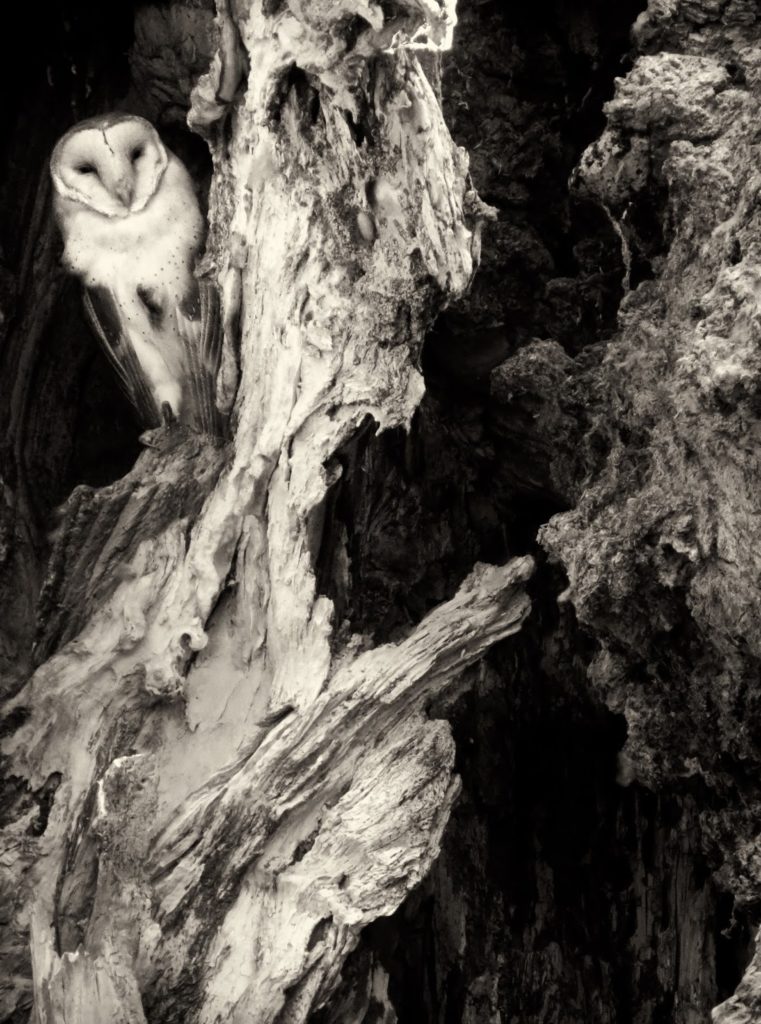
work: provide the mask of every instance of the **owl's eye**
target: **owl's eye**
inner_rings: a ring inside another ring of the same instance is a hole
[[[139,146],[134,148],[131,154],[131,159],[133,163],[142,156],[144,152],[143,146]]]
[[[96,169],[93,164],[86,163],[77,166],[76,169],[78,173],[85,174],[91,174],[96,173]]]

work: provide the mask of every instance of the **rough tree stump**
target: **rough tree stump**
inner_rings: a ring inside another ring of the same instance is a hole
[[[477,567],[455,594],[395,643],[380,646],[344,627],[315,581],[327,495],[342,473],[336,454],[369,422],[379,431],[409,423],[424,390],[418,364],[424,332],[440,308],[466,290],[478,264],[480,221],[489,214],[468,181],[466,154],[453,144],[413,44],[434,48],[448,40],[454,14],[448,5],[405,1],[388,14],[372,3],[219,4],[219,47],[188,117],[209,138],[214,164],[209,209],[210,233],[203,270],[221,288],[226,332],[219,401],[230,408],[232,440],[227,444],[184,434],[178,426],[154,431],[131,473],[102,491],[79,489],[67,502],[43,589],[37,655],[46,657],[8,707],[22,722],[4,746],[11,772],[31,792],[50,794],[38,836],[27,834],[37,806],[27,807],[4,835],[3,861],[18,945],[30,934],[35,1019],[38,1023],[182,1021],[302,1021],[330,995],[364,924],[393,912],[431,867],[457,790],[450,730],[424,713],[492,644],[518,630],[530,607],[522,589],[532,567],[525,557],[502,568]]]
[[[761,1013],[761,974],[754,944],[761,908],[761,601],[758,101],[761,94],[761,13],[755,0],[459,0],[434,0],[178,0],[157,4],[64,0],[57,15],[17,4],[0,44],[29,56],[4,89],[7,168],[0,182],[0,668],[3,688],[0,898],[0,1021],[35,1024],[298,1022],[318,1024],[705,1024],[751,1024]],[[220,289],[226,338],[217,396],[231,427],[225,440],[160,429],[142,440],[79,313],[78,290],[62,274],[44,167],[55,139],[76,119],[117,107],[149,117],[192,170],[211,226],[199,274]]]

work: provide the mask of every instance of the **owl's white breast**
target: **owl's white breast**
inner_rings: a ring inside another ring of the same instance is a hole
[[[170,152],[168,165],[155,192],[143,209],[120,218],[106,216],[66,197],[56,196],[56,212],[64,239],[64,263],[89,286],[106,286],[117,292],[140,287],[158,287],[180,299],[185,294],[191,271],[193,258],[202,241],[204,225],[190,177],[181,162]]]

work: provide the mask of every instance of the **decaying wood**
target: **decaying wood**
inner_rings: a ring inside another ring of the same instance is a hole
[[[65,35],[27,102],[0,203],[25,209],[23,245],[0,236],[2,480],[0,579],[4,706],[0,953],[0,1019],[54,1022],[401,1021],[682,1024],[748,1024],[758,1017],[759,773],[758,233],[757,113],[761,74],[761,13],[755,0],[538,0],[528,5],[460,0],[456,40],[439,73],[437,49],[450,46],[455,13],[439,0],[217,0],[177,0],[127,11],[128,31],[99,51],[96,31]],[[153,119],[210,194],[208,251],[197,271],[221,293],[225,342],[216,400],[231,422],[230,442],[214,444],[167,429],[153,433],[135,463],[136,431],[103,479],[57,467],[93,393],[110,402],[63,279],[39,167],[70,120],[116,105]],[[79,72],[129,49],[129,85]],[[491,215],[475,191],[500,210],[478,276],[480,220]]]
[[[478,262],[480,220],[489,214],[469,185],[466,155],[454,146],[410,43],[436,46],[448,42],[453,13],[446,5],[408,0],[387,16],[375,4],[290,2],[219,5],[220,47],[191,118],[210,137],[215,166],[210,202],[211,233],[203,271],[220,285],[227,336],[220,399],[234,400],[230,447],[212,446],[163,427],[129,476],[103,491],[75,493],[65,508],[41,602],[40,656],[50,654],[8,708],[16,727],[3,749],[17,787],[18,814],[4,833],[2,867],[12,904],[6,935],[6,963],[31,941],[34,1017],[38,1024],[161,1020],[300,1022],[330,994],[363,925],[394,910],[431,866],[457,790],[449,728],[426,717],[426,702],[445,691],[494,643],[518,629],[529,608],[522,586],[531,571],[530,559],[475,570],[457,592],[396,644],[372,649],[366,637],[338,631],[331,600],[317,591],[315,573],[326,495],[341,473],[334,453],[372,418],[378,430],[408,424],[423,392],[417,364],[423,333],[438,309],[467,288]]]
[[[461,672],[497,641],[518,629],[530,606],[520,587],[532,570],[526,558],[503,568],[479,567],[453,600],[432,613],[405,642],[343,658],[322,694],[307,709],[291,711],[281,722],[250,727],[242,750],[176,804],[177,779],[170,794],[162,769],[176,770],[178,756],[208,760],[205,729],[183,737],[171,752],[166,745],[113,758],[97,779],[86,834],[81,826],[66,854],[67,875],[54,907],[55,934],[46,923],[40,876],[32,921],[38,1014],[44,1020],[143,1020],[138,992],[150,992],[154,1014],[161,1006],[167,1019],[181,1004],[190,1019],[215,1020],[246,1012],[261,1019],[301,1019],[329,993],[362,925],[394,910],[431,864],[457,788],[452,772],[453,744],[446,724],[426,720],[425,704],[454,683]],[[84,944],[58,958],[53,937],[82,924],[66,920],[91,868],[92,836],[100,848],[97,889]],[[142,680],[133,681],[132,692],[110,702],[134,714]],[[93,776],[93,768],[81,754],[69,772]],[[55,802],[67,798],[62,784]]]

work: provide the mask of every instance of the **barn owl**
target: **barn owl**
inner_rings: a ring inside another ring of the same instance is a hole
[[[164,146],[154,127],[141,117],[115,113],[80,122],[59,140],[49,162],[54,190],[54,210],[64,240],[64,265],[85,284],[85,309],[127,393],[147,427],[176,420],[207,433],[219,433],[219,415],[213,398],[221,344],[216,289],[194,277],[193,262],[204,236],[204,222],[189,174],[180,160]]]

